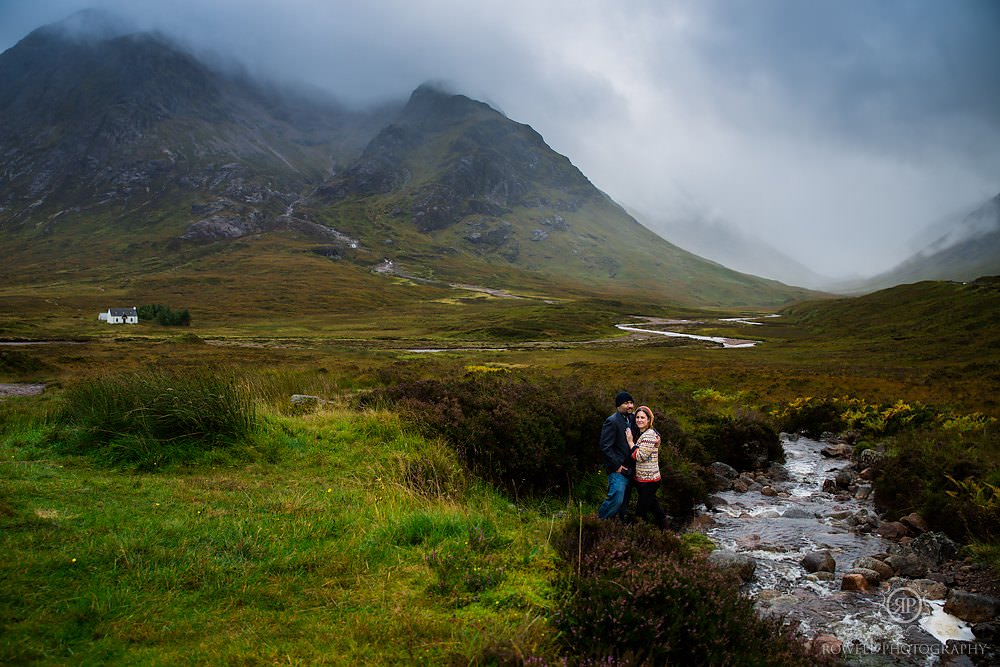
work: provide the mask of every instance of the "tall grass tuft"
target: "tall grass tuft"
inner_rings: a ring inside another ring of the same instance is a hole
[[[92,455],[110,463],[135,465],[140,468],[152,469],[168,463],[183,462],[202,458],[205,452],[247,441],[258,431],[259,421],[249,384],[246,380],[227,372],[194,372],[176,373],[154,370],[146,372],[103,376],[72,387],[66,391],[61,417],[64,427],[58,434],[71,451]]]

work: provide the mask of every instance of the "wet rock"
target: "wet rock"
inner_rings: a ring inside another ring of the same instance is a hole
[[[828,458],[850,458],[853,452],[853,448],[846,443],[838,442],[829,444],[821,449],[821,455]]]
[[[843,642],[835,636],[831,634],[819,634],[810,641],[807,648],[813,655],[829,656],[834,655],[840,655],[843,648]]]
[[[909,530],[903,523],[896,521],[892,521],[890,522],[884,522],[879,526],[878,531],[879,535],[888,539],[897,539],[909,535]]]
[[[787,509],[782,516],[785,518],[793,518],[797,519],[801,518],[808,519],[816,517],[814,513],[798,507],[792,507]]]
[[[760,491],[761,495],[769,497],[774,497],[778,495],[777,490],[770,486],[764,486]]]
[[[987,662],[979,662],[979,656],[984,655],[983,647],[972,642],[953,640],[948,640],[945,645],[940,663],[941,667],[975,667],[980,664],[985,665],[996,665],[994,661],[990,660]],[[928,651],[927,655],[932,655]]]
[[[854,477],[852,473],[846,470],[839,470],[835,476],[835,481],[838,488],[843,489],[848,489],[853,482]]]
[[[933,565],[939,565],[947,560],[955,557],[959,550],[959,545],[944,534],[939,532],[926,532],[917,537],[905,547],[914,553],[923,558]]]
[[[959,589],[952,589],[948,596],[943,610],[967,622],[978,623],[994,620],[1000,613],[1000,600],[990,596],[966,591]]]
[[[792,594],[779,594],[776,596],[766,596],[763,600],[759,593],[757,597],[758,603],[758,608],[764,618],[786,618],[792,615],[802,602],[798,597]]]
[[[978,641],[993,643],[1000,641],[1000,623],[992,622],[986,622],[976,623],[971,627],[971,631]]]
[[[730,479],[722,475],[715,474],[713,477],[713,490],[718,491],[723,491],[728,490],[733,487],[733,480]]]
[[[861,509],[847,518],[846,523],[849,529],[857,533],[869,533],[878,529],[880,524],[877,516],[865,509]]]
[[[890,578],[894,575],[894,569],[883,561],[870,556],[865,556],[856,559],[853,565],[856,568],[871,570],[876,571],[882,580],[886,580]]]
[[[919,535],[928,532],[929,528],[923,518],[918,513],[911,513],[911,514],[901,517],[899,521],[908,527],[915,535]]]
[[[822,492],[833,494],[837,492],[837,487],[836,482],[832,479],[825,479],[822,485]]]
[[[741,536],[735,539],[735,543],[738,548],[748,550],[757,550],[761,545],[761,538],[759,534],[753,534],[749,535]]]
[[[868,481],[873,480],[875,472],[873,468],[865,468],[858,473],[858,478],[863,480]]]
[[[945,600],[948,594],[948,587],[943,583],[929,579],[917,579],[906,582],[906,587],[911,589],[925,599],[934,600]]]
[[[863,574],[857,573],[848,573],[843,576],[841,584],[841,590],[846,591],[853,591],[866,593],[872,591],[872,584],[867,580]]]
[[[872,569],[855,567],[850,570],[847,574],[859,574],[864,577],[870,587],[876,587],[881,582],[882,578],[880,572]],[[853,589],[844,589],[848,591]]]
[[[925,560],[912,553],[901,553],[888,556],[885,561],[899,576],[914,578],[923,578],[928,570],[928,565]]]
[[[822,582],[829,582],[834,581],[836,577],[834,572],[822,571],[817,571],[817,572],[807,575],[806,579],[811,581]]]
[[[757,482],[754,482],[747,487],[747,492],[759,492],[763,489],[763,485]]]
[[[738,478],[737,480],[733,481],[731,485],[733,490],[739,493],[746,493],[749,489],[748,485]]]
[[[752,581],[756,567],[756,561],[752,558],[746,555],[727,551],[717,551],[711,553],[708,558],[709,562],[719,568],[736,575],[743,584]]]
[[[718,495],[710,495],[706,500],[706,505],[710,510],[714,510],[719,507],[725,506],[729,504],[727,500],[722,497]]]
[[[832,555],[828,550],[813,552],[805,555],[799,562],[807,572],[813,573],[821,571],[830,572],[834,572],[836,567],[836,562]]]
[[[956,582],[955,576],[949,572],[930,572],[925,576],[930,580],[941,583],[948,587],[954,586]]]
[[[753,476],[747,473],[739,474],[738,480],[747,486],[749,486],[757,481]]]
[[[713,473],[729,479],[736,479],[739,475],[737,470],[731,466],[723,462],[715,462],[711,464],[710,469]]]
[[[870,485],[859,485],[854,494],[854,498],[861,501],[868,500],[871,496],[873,492],[873,487]]]

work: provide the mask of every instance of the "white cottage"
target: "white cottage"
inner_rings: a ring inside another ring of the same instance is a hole
[[[99,313],[99,321],[103,321],[109,324],[137,324],[139,320],[136,306],[127,308],[111,308],[106,312]]]

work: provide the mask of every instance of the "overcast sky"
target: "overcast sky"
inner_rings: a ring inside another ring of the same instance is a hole
[[[913,252],[916,240],[927,225],[1000,193],[1000,0],[396,0],[0,0],[0,51],[9,48],[30,31],[86,7],[106,9],[178,37],[198,49],[208,48],[244,63],[252,72],[318,85],[357,105],[406,96],[420,83],[432,80],[495,106],[514,120],[529,124],[619,203],[655,217],[695,215],[722,221],[758,236],[825,275],[871,274],[890,268]]]

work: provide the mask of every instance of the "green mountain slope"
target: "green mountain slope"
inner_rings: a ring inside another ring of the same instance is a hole
[[[995,357],[1000,340],[1000,278],[990,277],[967,283],[928,281],[898,286],[858,297],[800,303],[782,312],[790,321],[803,327],[814,342],[898,354],[902,357],[955,363],[959,361],[984,364]],[[984,372],[1000,373],[995,362],[990,361]]]
[[[394,308],[437,301],[459,284],[531,294],[546,299],[612,299],[623,303],[725,307],[776,307],[809,297],[809,292],[729,270],[679,249],[637,223],[528,126],[516,123],[484,104],[427,87],[418,88],[407,103],[363,111],[349,110],[332,101],[258,83],[205,66],[162,36],[99,30],[80,35],[56,24],[37,30],[0,56],[0,250],[5,258],[0,273],[5,295],[78,297],[82,309],[113,296],[144,304],[169,297],[174,305],[211,307],[215,312],[301,314],[354,312],[358,301]]]

